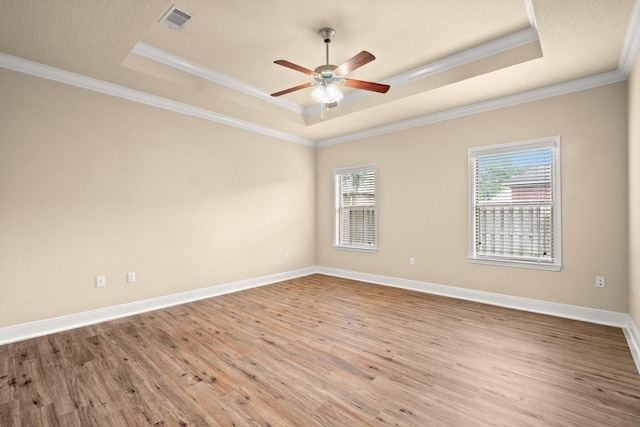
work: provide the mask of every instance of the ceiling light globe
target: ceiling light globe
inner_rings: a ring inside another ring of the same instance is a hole
[[[326,98],[329,99],[325,102],[327,103],[332,103],[337,101],[343,98],[342,94],[334,84],[329,84],[326,88]]]
[[[324,86],[319,86],[313,90],[312,95],[314,99],[318,102],[325,102],[326,94],[326,90]]]

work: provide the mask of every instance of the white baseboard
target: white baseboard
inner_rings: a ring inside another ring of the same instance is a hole
[[[627,340],[630,350],[637,368],[640,373],[640,333],[637,327],[630,316],[628,318],[628,324],[626,328],[623,328],[623,331]]]
[[[640,374],[640,333],[630,317],[627,313],[616,312],[569,305],[530,299],[506,295],[411,280],[318,266],[317,273],[344,278],[438,295],[509,308],[548,315],[621,328],[626,338],[637,369]]]
[[[577,320],[623,328],[627,326],[629,316],[625,313],[601,310],[550,302],[468,289],[397,278],[323,267],[318,267],[318,273],[411,290],[483,303],[498,306]]]
[[[6,344],[137,314],[266,285],[316,273],[444,296],[498,306],[617,327],[623,330],[636,365],[640,374],[640,333],[628,314],[549,302],[437,284],[325,267],[308,267],[301,269],[254,278],[120,305],[49,319],[0,328],[0,345]]]
[[[60,317],[0,328],[0,345],[6,344],[102,322],[190,302],[266,285],[315,273],[317,269],[313,267],[301,269],[243,280],[220,285],[144,300]]]

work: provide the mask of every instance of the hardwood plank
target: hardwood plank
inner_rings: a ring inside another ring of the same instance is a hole
[[[314,275],[0,347],[0,426],[119,426],[128,425],[273,426],[477,426],[565,426],[640,425],[640,379],[621,329],[485,305],[321,275]]]

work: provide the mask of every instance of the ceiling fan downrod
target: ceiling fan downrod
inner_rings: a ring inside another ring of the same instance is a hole
[[[318,33],[322,38],[325,44],[326,48],[326,65],[329,65],[329,43],[331,43],[332,38],[335,34],[335,30],[331,28],[327,27],[321,29]]]
[[[329,45],[335,33],[334,29],[327,27],[321,29],[318,33],[322,38],[325,44],[326,56],[326,64],[316,67],[315,72],[326,78],[333,75],[333,72],[337,67],[329,63]]]

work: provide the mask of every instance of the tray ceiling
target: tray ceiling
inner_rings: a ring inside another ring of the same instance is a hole
[[[323,144],[366,135],[373,129],[391,129],[399,123],[422,123],[429,118],[446,117],[448,112],[586,79],[601,84],[625,79],[619,64],[637,49],[637,15],[633,0],[566,0],[485,0],[478,2],[455,0],[324,1],[319,8],[317,2],[290,0],[255,1],[165,0],[56,1],[6,0],[0,18],[0,66],[49,78],[46,73],[69,72],[86,87],[99,86],[107,93],[114,88],[136,94],[174,104],[194,115],[294,140]],[[393,88],[385,95],[345,89],[345,99],[320,120],[320,106],[312,101],[310,88],[275,99],[268,94],[311,81],[311,77],[272,63],[281,58],[312,69],[325,62],[325,49],[317,30],[328,25],[337,31],[330,46],[330,61],[336,66],[364,49],[374,54],[377,59],[348,75],[353,78],[390,84]],[[180,32],[170,29],[158,22],[173,5],[194,16]],[[67,82],[68,76],[53,79]]]

